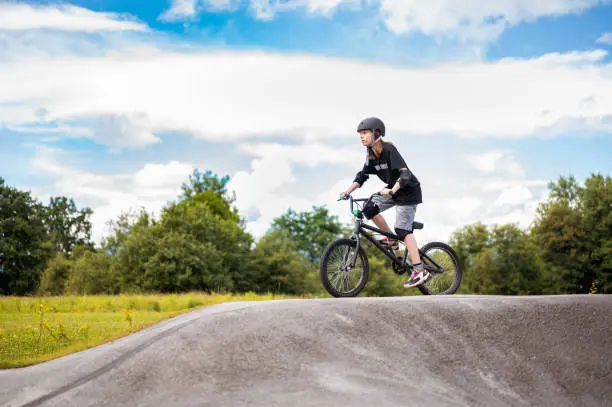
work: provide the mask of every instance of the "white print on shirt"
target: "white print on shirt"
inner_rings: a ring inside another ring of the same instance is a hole
[[[380,164],[382,165],[375,165],[375,168],[378,172],[381,169],[387,169],[388,167],[389,166],[385,163]]]

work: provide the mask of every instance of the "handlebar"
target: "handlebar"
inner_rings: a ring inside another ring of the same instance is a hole
[[[349,194],[345,195],[343,198],[339,198],[337,201],[345,200],[349,200],[350,202],[350,207],[351,213],[354,213],[353,204],[353,202],[367,201],[366,202],[363,206],[365,209],[365,207],[371,200],[374,196],[382,196],[382,195],[378,193],[374,193],[368,198],[354,198]]]

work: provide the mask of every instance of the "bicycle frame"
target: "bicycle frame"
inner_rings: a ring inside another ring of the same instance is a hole
[[[360,237],[363,236],[380,250],[393,262],[402,267],[406,265],[405,261],[407,256],[407,250],[402,258],[395,256],[389,248],[379,243],[367,230],[379,233],[392,239],[401,240],[397,235],[363,223],[363,220],[358,218],[356,221],[356,228],[353,237],[357,242],[357,246],[350,262],[351,267],[355,266],[357,254],[360,246]],[[419,254],[423,255],[419,248]]]
[[[350,195],[347,196],[350,201],[351,212],[355,217],[355,226],[352,237],[357,243],[355,251],[350,261],[351,268],[355,267],[356,260],[360,245],[360,236],[363,236],[380,250],[394,263],[401,267],[407,266],[410,270],[414,265],[405,263],[408,253],[407,249],[404,253],[403,259],[394,255],[392,250],[387,247],[380,244],[367,230],[370,230],[395,240],[402,241],[396,234],[387,232],[376,227],[364,223],[362,211],[353,209],[353,202],[366,201],[362,208],[365,208],[375,194],[367,198],[361,198],[355,199]],[[425,258],[438,269],[433,271],[431,267],[427,267],[428,271],[438,272],[441,268],[437,263],[418,248],[417,247],[421,259]]]

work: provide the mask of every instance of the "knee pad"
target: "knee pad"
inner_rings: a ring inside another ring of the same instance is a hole
[[[401,229],[399,228],[395,228],[395,231],[398,237],[399,237],[403,240],[404,240],[406,236],[413,233],[412,230]]]
[[[373,218],[375,216],[380,213],[380,209],[377,204],[370,202],[363,210],[362,212],[365,217],[369,220]]]

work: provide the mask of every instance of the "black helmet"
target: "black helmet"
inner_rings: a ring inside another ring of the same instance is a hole
[[[374,134],[376,138],[385,136],[385,126],[382,120],[378,118],[374,117],[370,117],[365,119],[360,122],[357,128],[357,132],[364,130],[371,130]]]

